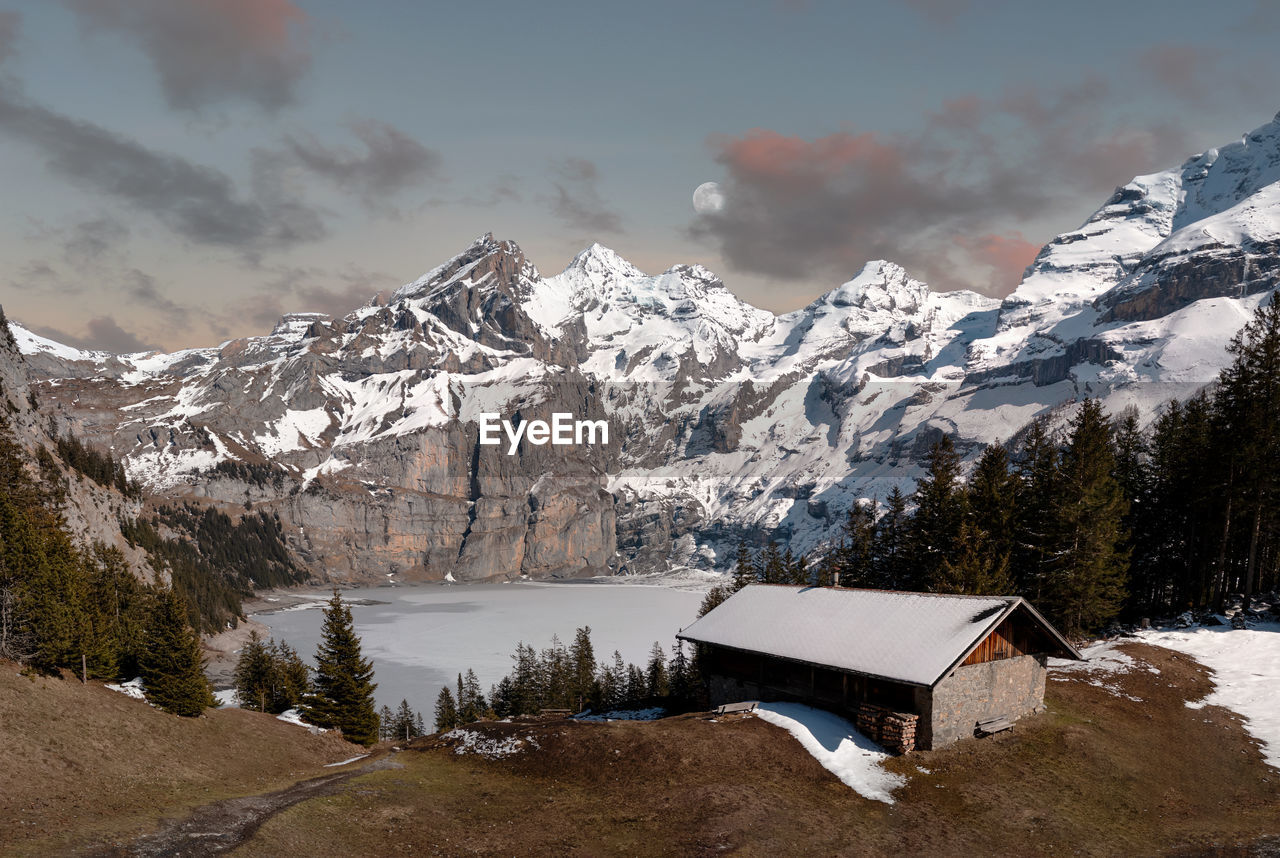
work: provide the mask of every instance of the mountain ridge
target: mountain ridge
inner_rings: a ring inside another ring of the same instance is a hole
[[[702,266],[678,265],[650,276],[600,243],[587,246],[560,273],[544,277],[516,243],[487,234],[384,301],[371,301],[340,319],[290,313],[269,334],[181,352],[116,356],[70,349],[14,327],[41,389],[77,433],[123,457],[132,476],[162,491],[226,506],[267,504],[289,525],[291,547],[315,572],[337,578],[397,576],[470,580],[526,574],[535,577],[722,567],[737,541],[780,532],[801,552],[828,541],[850,503],[910,488],[928,446],[945,432],[972,458],[984,443],[1005,441],[1036,415],[1059,413],[1084,396],[1101,397],[1112,411],[1134,406],[1147,418],[1163,403],[1212,380],[1225,361],[1225,343],[1276,285],[1280,248],[1280,122],[1279,118],[1236,142],[1122,186],[1080,227],[1051,240],[1028,268],[1022,284],[1002,301],[966,291],[936,292],[891,261],[877,260],[802,308],[778,315],[753,307]],[[512,457],[478,444],[478,415],[493,412],[528,419],[558,410],[611,423],[610,443],[589,449],[528,447]],[[230,459],[279,469],[285,489],[277,492],[216,476],[211,469]]]

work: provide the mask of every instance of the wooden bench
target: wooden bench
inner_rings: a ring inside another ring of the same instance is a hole
[[[718,707],[715,711],[715,715],[721,715],[747,713],[754,711],[758,705],[758,701],[746,701],[738,703],[725,704]]]
[[[977,722],[976,727],[976,733],[982,736],[991,735],[1006,730],[1013,729],[1014,722],[1004,717],[998,717]]]

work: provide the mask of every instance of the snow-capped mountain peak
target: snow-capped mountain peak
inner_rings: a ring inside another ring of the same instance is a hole
[[[927,285],[910,277],[901,266],[884,260],[867,262],[854,278],[829,292],[819,300],[836,307],[857,307],[868,311],[895,312],[914,315],[926,302],[930,291]]]
[[[611,249],[598,243],[592,243],[589,247],[578,253],[566,268],[564,274],[576,274],[594,283],[606,283],[612,280],[638,278],[646,276],[638,268]]]

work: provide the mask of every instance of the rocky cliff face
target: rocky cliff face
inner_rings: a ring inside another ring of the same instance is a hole
[[[65,430],[55,420],[49,419],[51,409],[40,401],[28,377],[28,368],[16,340],[5,336],[8,331],[0,330],[0,412],[9,432],[29,456],[31,470],[46,479],[57,481],[63,500],[61,508],[70,534],[79,545],[87,547],[96,543],[119,548],[130,568],[142,580],[152,582],[157,578],[144,552],[130,545],[120,533],[120,518],[137,518],[141,502],[125,496],[111,487],[104,487],[77,473],[60,459],[55,436]],[[46,474],[38,465],[37,451],[43,451],[52,467]]]
[[[713,273],[694,265],[647,275],[599,244],[585,250],[561,273],[544,278],[515,243],[486,236],[389,298],[336,319],[309,314],[287,315],[269,335],[174,354],[114,355],[76,351],[14,328],[47,407],[84,437],[126,458],[131,474],[161,493],[277,510],[296,554],[319,576],[343,579],[552,577],[716,566],[726,561],[738,539],[781,530],[799,551],[821,544],[857,497],[884,497],[893,485],[909,490],[929,445],[946,432],[969,454],[1086,395],[1103,397],[1110,409],[1136,405],[1144,414],[1212,379],[1225,361],[1225,343],[1275,286],[1280,257],[1280,129],[1278,120],[1233,144],[1121,187],[1084,225],[1049,242],[1004,302],[965,292],[936,293],[891,262],[877,261],[805,308],[778,317],[738,300]],[[582,445],[480,444],[482,415],[493,413],[518,425],[560,414],[608,424],[609,441]]]

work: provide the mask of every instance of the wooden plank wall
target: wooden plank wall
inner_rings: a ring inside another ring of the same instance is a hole
[[[1025,633],[1019,634],[1020,630],[1010,616],[992,631],[964,661],[964,665],[979,664],[1026,654],[1027,637]]]

